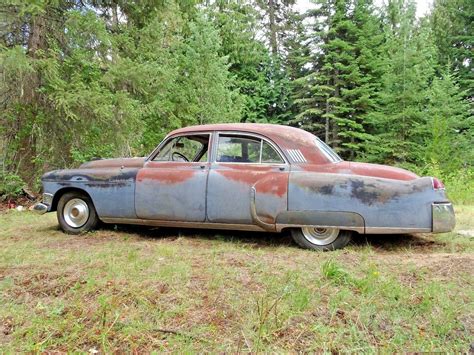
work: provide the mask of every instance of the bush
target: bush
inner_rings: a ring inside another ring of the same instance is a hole
[[[474,168],[470,167],[451,171],[444,171],[436,164],[434,163],[427,166],[423,169],[419,171],[420,175],[437,177],[443,182],[446,188],[446,192],[449,198],[453,203],[460,204],[474,204]]]
[[[9,173],[0,174],[0,195],[2,199],[10,198],[15,197],[21,194],[25,185],[26,185],[22,178],[15,174]]]

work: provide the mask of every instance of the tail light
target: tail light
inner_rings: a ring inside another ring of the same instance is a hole
[[[432,177],[432,186],[434,190],[444,190],[445,188],[444,184],[438,179],[434,177]]]

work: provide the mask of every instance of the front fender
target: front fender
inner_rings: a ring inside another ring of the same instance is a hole
[[[90,196],[99,217],[136,218],[135,207],[135,182],[137,173],[140,168],[125,168],[116,167],[112,168],[82,169],[73,169],[57,170],[49,172],[43,175],[42,180],[44,193],[53,195],[53,202],[49,207],[49,211],[54,210],[54,204],[64,192],[68,191],[77,190],[85,192]]]

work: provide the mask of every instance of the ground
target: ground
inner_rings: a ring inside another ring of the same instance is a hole
[[[473,288],[474,238],[458,232],[474,229],[474,206],[457,206],[457,231],[441,235],[357,236],[352,244],[344,250],[321,253],[298,249],[287,235],[109,226],[83,236],[68,236],[58,230],[55,214],[35,215],[30,212],[9,211],[0,215],[0,352],[37,351],[79,351],[94,352],[163,350],[200,352],[281,351],[435,351],[468,352],[474,341],[474,292]]]

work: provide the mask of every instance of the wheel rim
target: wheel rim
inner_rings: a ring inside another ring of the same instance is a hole
[[[335,228],[325,228],[305,227],[301,229],[304,236],[308,241],[316,245],[322,246],[327,245],[331,243],[336,240],[339,234],[339,229]]]
[[[89,217],[89,208],[86,202],[82,199],[74,198],[67,202],[64,207],[63,212],[65,222],[71,227],[75,228],[79,228],[83,226],[87,221]]]

